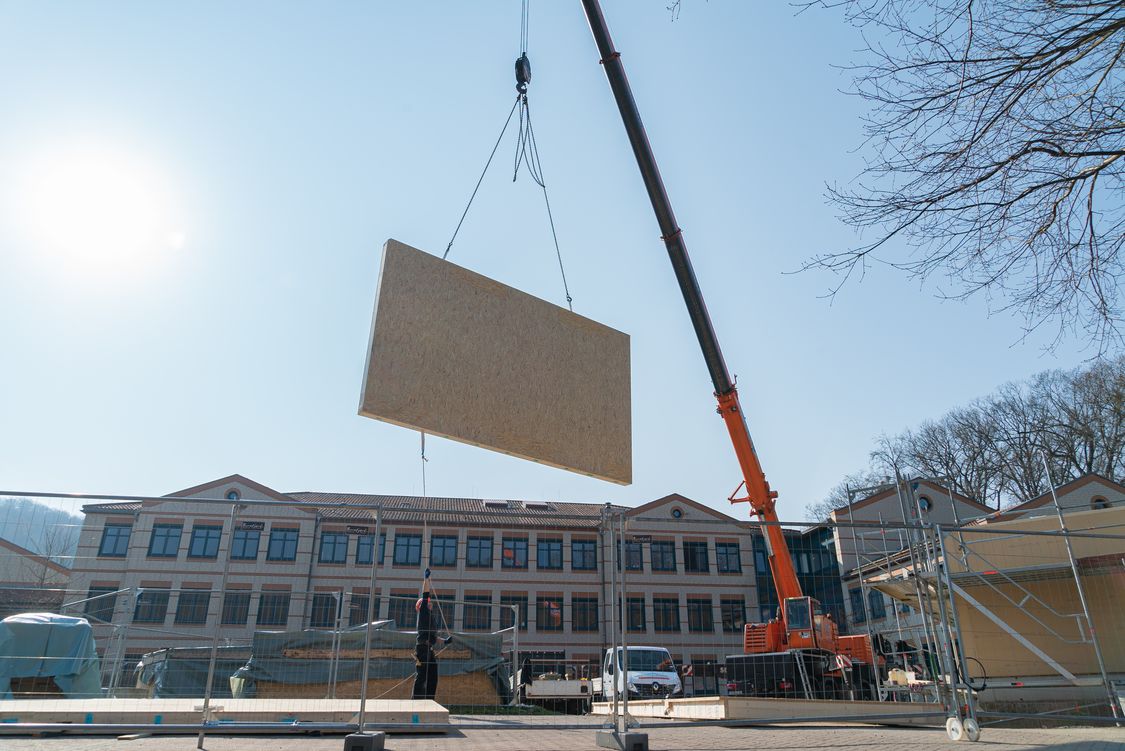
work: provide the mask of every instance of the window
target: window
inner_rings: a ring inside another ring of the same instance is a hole
[[[809,562],[807,553],[802,552],[793,554],[792,555],[797,572],[801,574],[809,574]]]
[[[923,513],[928,512],[932,509],[933,506],[931,501],[928,497],[924,496],[919,496],[918,503],[919,507]]]
[[[170,592],[166,590],[143,590],[137,595],[133,621],[140,623],[163,623],[166,617]]]
[[[558,594],[539,594],[536,603],[536,623],[538,631],[563,631],[563,597]]]
[[[1098,510],[1110,508],[1110,504],[1106,498],[1102,497],[1094,497],[1091,501],[1091,510]]]
[[[98,555],[104,557],[126,557],[132,526],[131,524],[107,524],[104,528]]]
[[[348,622],[350,626],[360,625],[368,622],[368,609],[371,604],[369,595],[364,593],[357,593],[353,591],[350,600]],[[370,618],[374,621],[379,619],[381,606],[381,599],[376,596],[373,612]]]
[[[654,631],[659,632],[680,632],[679,603],[678,597],[667,597],[653,596],[654,618]]]
[[[299,529],[280,529],[271,529],[267,553],[267,560],[274,561],[295,561],[299,534]]]
[[[626,570],[643,571],[643,544],[640,542],[630,541],[625,544],[625,554]]]
[[[754,550],[755,569],[757,574],[764,575],[769,573],[768,563],[764,551],[760,550]]]
[[[202,525],[194,525],[192,531],[188,554],[188,558],[204,558],[213,559],[217,558],[219,546],[222,534],[222,526]]]
[[[397,566],[419,566],[421,562],[421,552],[422,538],[421,534],[395,534],[393,563]]]
[[[467,540],[466,568],[484,568],[491,569],[493,564],[492,559],[493,537],[471,536]]]
[[[464,630],[491,630],[491,595],[466,595],[464,609]]]
[[[340,598],[336,593],[314,593],[312,601],[309,627],[334,627],[339,612]]]
[[[853,621],[859,623],[866,622],[866,610],[863,598],[863,592],[859,589],[850,589],[849,596],[851,601]]]
[[[689,597],[687,601],[688,621],[688,631],[696,633],[708,633],[714,631],[714,626],[712,608],[712,602],[710,598],[701,598]]]
[[[899,606],[899,613],[908,614],[912,612],[911,606],[904,602],[900,602],[898,608]]]
[[[415,606],[418,596],[413,593],[396,592],[392,594],[389,609],[389,618],[394,621],[397,630],[407,630],[415,628],[417,624],[417,612]]]
[[[639,632],[644,633],[647,629],[647,625],[645,613],[645,599],[642,595],[641,597],[631,597],[627,598],[627,629],[631,632]]]
[[[709,573],[709,561],[707,545],[706,541],[686,541],[683,543],[684,561],[684,572]]]
[[[528,540],[526,537],[520,538],[512,538],[506,537],[502,539],[502,556],[501,560],[502,568],[507,569],[526,569],[528,566]]]
[[[577,632],[598,632],[598,597],[581,597],[572,595],[571,601],[572,631]]]
[[[722,597],[720,603],[722,626],[723,632],[730,633],[734,633],[741,632],[745,624],[745,603],[743,597]]]
[[[868,599],[871,619],[880,619],[886,616],[885,602],[881,592],[877,590],[868,590]]]
[[[227,499],[232,501],[236,501],[240,500],[241,496],[239,491],[235,489],[230,489],[226,494]]]
[[[260,597],[256,621],[258,625],[278,625],[283,626],[287,624],[291,597],[291,592],[271,592],[263,591]]]
[[[457,563],[457,546],[458,540],[456,535],[444,536],[439,536],[435,535],[431,536],[430,559],[430,566],[435,567],[455,567]]]
[[[518,626],[520,630],[526,630],[528,623],[528,601],[526,595],[502,595],[500,599],[500,628],[512,628],[514,621],[515,614],[512,609],[512,605],[518,607],[519,621]]]
[[[540,538],[537,542],[537,567],[540,569],[562,569],[563,565],[562,560],[562,546],[563,542],[561,538]]]
[[[738,543],[716,543],[716,556],[717,568],[720,573],[741,573],[741,569],[740,552]]]
[[[362,535],[357,538],[355,561],[356,565],[371,565],[374,546],[374,535]],[[386,533],[380,533],[379,538],[378,564],[382,565],[384,561],[386,542]]]
[[[247,625],[251,592],[247,590],[233,590],[227,592],[224,596],[222,608],[221,621],[222,625]]]
[[[596,540],[572,540],[572,570],[597,570],[597,563]]]
[[[333,532],[322,532],[318,559],[319,563],[340,564],[346,563],[349,540],[347,533]]]
[[[174,622],[178,624],[206,624],[211,594],[210,590],[180,590]]]
[[[87,593],[87,601],[84,605],[84,613],[88,618],[104,622],[112,622],[116,601],[116,596],[117,587],[90,587]]]
[[[155,524],[152,531],[148,553],[148,557],[168,557],[175,558],[178,554],[178,549],[183,526],[179,524]]]
[[[653,571],[670,571],[674,572],[677,570],[675,552],[675,543],[671,541],[653,541],[650,545]]]
[[[437,630],[447,631],[453,628],[456,620],[457,603],[453,592],[446,593],[436,593],[432,596],[431,603],[433,608],[432,615],[432,622]]]
[[[236,529],[233,534],[231,553],[231,560],[256,560],[258,555],[261,534],[260,530],[252,529]]]

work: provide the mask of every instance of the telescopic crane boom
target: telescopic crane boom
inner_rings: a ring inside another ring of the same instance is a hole
[[[615,49],[598,0],[581,0],[607,76],[660,228],[663,239],[713,383],[718,405],[718,412],[725,422],[742,472],[743,482],[730,498],[732,502],[749,502],[752,511],[762,522],[769,564],[780,602],[801,597],[802,593],[775,509],[776,492],[771,490],[755,450],[739,400],[737,388],[729,373],[688,255],[682,232],[677,223],[619,55]],[[735,497],[744,486],[746,493],[745,497]]]

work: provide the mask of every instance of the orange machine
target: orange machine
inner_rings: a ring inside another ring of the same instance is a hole
[[[773,691],[780,685],[785,692],[798,681],[805,695],[845,686],[851,659],[840,653],[836,627],[814,598],[803,596],[775,509],[776,492],[771,490],[756,454],[734,382],[727,368],[687,252],[683,234],[678,225],[618,53],[614,47],[598,0],[582,1],[597,48],[658,223],[663,240],[713,384],[719,412],[728,430],[744,479],[729,500],[748,503],[762,524],[770,569],[782,605],[778,619],[765,624],[748,624],[745,628],[745,659],[763,655],[763,660],[742,659],[755,669],[746,683],[754,692]],[[728,680],[733,658],[727,658]],[[735,498],[744,486],[747,495]],[[736,672],[747,665],[735,664]]]

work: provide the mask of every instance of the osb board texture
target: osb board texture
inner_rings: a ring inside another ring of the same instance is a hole
[[[359,413],[365,416],[621,484],[631,483],[631,414],[629,337],[625,334],[395,240],[388,240],[384,247]]]

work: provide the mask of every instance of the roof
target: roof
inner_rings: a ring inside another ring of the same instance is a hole
[[[384,519],[389,522],[401,523],[466,524],[517,526],[541,526],[544,522],[553,521],[560,526],[597,528],[607,504],[542,501],[432,497],[315,492],[304,491],[286,494],[301,503],[316,507],[325,519],[371,519],[371,506],[382,505]],[[611,510],[620,511],[629,509],[619,506],[610,506]],[[351,503],[357,508],[346,508]]]
[[[5,548],[19,555],[32,560],[36,563],[61,574],[70,574],[69,568],[34,552],[4,538],[0,538],[0,548]]]
[[[1063,496],[1093,482],[1098,482],[1120,493],[1125,495],[1125,486],[1101,475],[1096,473],[1090,473],[1070,481],[1054,489],[1054,494]],[[1030,510],[1041,507],[1052,502],[1052,490],[1048,491],[1032,499],[992,514],[988,517],[988,521],[998,521],[1017,517]]]
[[[236,474],[160,497],[134,496],[117,501],[84,505],[81,510],[86,513],[138,513],[146,503],[192,501],[191,494],[234,483],[253,488],[290,508],[319,513],[322,519],[371,523],[374,507],[382,507],[384,520],[388,523],[520,527],[540,527],[547,526],[596,530],[606,509],[637,517],[657,507],[671,503],[693,508],[714,518],[744,528],[758,528],[753,520],[740,520],[677,493],[671,494],[634,508],[614,504],[531,500],[438,497],[308,491],[282,493]]]
[[[832,514],[848,513],[883,500],[890,497],[896,493],[896,486],[892,485],[885,489],[852,504],[833,509]],[[986,513],[992,513],[995,509],[954,491],[952,494],[955,500],[963,504],[972,506]],[[951,490],[930,480],[921,478],[916,478],[910,481],[927,487],[934,491],[943,495],[949,495]]]
[[[323,519],[330,520],[371,522],[373,507],[382,506],[384,520],[398,524],[491,525],[510,527],[535,527],[550,523],[554,526],[594,529],[598,526],[606,504],[549,501],[431,497],[305,491],[282,494],[271,491],[289,507],[319,513]],[[135,513],[141,510],[144,501],[124,501],[113,503],[88,504],[82,507],[84,513]],[[180,492],[153,501],[189,499]],[[610,505],[613,511],[631,511],[627,507]]]

